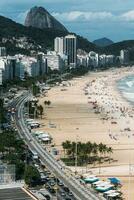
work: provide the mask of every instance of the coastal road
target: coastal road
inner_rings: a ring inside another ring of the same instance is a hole
[[[54,158],[47,150],[43,149],[43,148],[32,135],[28,129],[25,122],[24,115],[24,105],[31,97],[32,96],[28,93],[30,92],[25,92],[24,94],[12,102],[11,106],[16,107],[16,113],[14,117],[16,124],[20,137],[24,139],[25,142],[28,146],[31,151],[36,151],[42,163],[47,166],[49,170],[65,184],[72,192],[77,200],[104,200],[104,198],[95,194],[95,191],[91,189],[88,189],[84,186],[80,184],[79,180],[78,180],[74,177],[69,175],[66,170],[64,165],[60,162],[57,162]]]

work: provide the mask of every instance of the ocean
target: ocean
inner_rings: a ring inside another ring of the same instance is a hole
[[[130,102],[134,104],[134,75],[130,75],[130,76],[125,77],[122,79],[118,81],[117,82],[117,86],[119,90],[122,94],[124,98],[125,98]]]

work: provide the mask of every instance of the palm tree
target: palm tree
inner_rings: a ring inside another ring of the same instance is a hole
[[[44,104],[47,105],[47,101],[45,99]]]
[[[98,146],[98,149],[101,154],[105,153],[104,152],[104,146],[101,142]]]
[[[98,146],[98,149],[100,153],[100,159],[99,159],[101,163],[101,155],[105,154],[107,150],[107,146],[104,144],[100,143]]]
[[[70,154],[74,159],[76,155],[76,143],[74,142],[72,142],[70,152]]]
[[[108,150],[108,148],[104,143],[103,145],[103,152],[105,158]]]
[[[66,152],[67,155],[69,152],[68,152],[71,147],[71,142],[67,140],[66,141],[62,143],[62,146],[64,150],[64,156]]]
[[[113,151],[112,147],[108,147],[107,150],[108,155],[109,153],[109,165],[110,163],[111,155],[113,152]]]
[[[43,112],[44,110],[42,105],[40,105],[36,108],[39,110],[39,114],[41,117],[42,119]]]
[[[46,106],[47,104],[49,108],[49,105],[50,107],[51,101],[48,100],[47,102],[45,99],[44,103]]]
[[[47,105],[48,103],[48,108],[51,104],[51,101],[48,101]]]
[[[101,165],[102,155],[104,154],[105,150],[105,145],[101,143],[98,145],[99,154],[100,152],[99,161],[99,175],[101,172]]]
[[[98,145],[95,143],[93,143],[92,153],[94,157],[94,167],[95,165],[96,157],[98,153]]]
[[[112,149],[111,147],[107,147],[106,145],[101,143],[98,145],[99,144],[89,142],[85,143],[78,142],[77,145],[77,153],[78,163],[81,165],[88,164],[88,163],[90,159],[92,154],[92,161],[94,165],[97,160],[98,160],[100,164],[101,161],[101,155],[98,159],[98,153],[103,154],[108,153],[112,153]],[[74,159],[76,155],[76,142],[71,142],[68,140],[64,142],[63,141],[62,146],[64,150],[64,155],[65,157],[65,152],[68,157],[69,159],[69,157]]]

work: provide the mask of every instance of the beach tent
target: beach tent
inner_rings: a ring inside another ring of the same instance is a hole
[[[50,135],[48,133],[44,133],[42,134],[41,134],[37,137],[41,139],[44,138],[50,138]]]
[[[116,194],[117,195],[118,194],[118,196],[121,195],[121,192],[117,191],[117,190],[110,190],[103,193],[103,196],[106,198],[110,195],[112,196],[113,195],[114,197],[116,196],[114,196]],[[114,195],[113,195],[114,194]]]
[[[51,139],[47,137],[45,138],[41,138],[41,141],[45,142],[49,142]]]
[[[113,185],[109,184],[108,186],[107,184],[105,185],[96,187],[95,189],[100,192],[105,192],[111,190],[113,187]]]
[[[93,183],[100,180],[98,179],[100,178],[98,178],[94,176],[91,176],[83,179],[85,183]]]
[[[97,187],[102,186],[102,187],[107,185],[111,184],[111,183],[107,181],[103,181],[101,182],[96,184],[95,187]]]
[[[108,200],[119,199],[119,198],[121,194],[117,192],[107,195],[107,198]]]
[[[108,195],[116,192],[118,191],[115,190],[110,190],[103,193],[106,194]]]
[[[118,178],[114,177],[109,177],[108,180],[110,180],[111,184],[121,184],[121,182]]]
[[[97,181],[91,184],[94,186],[104,183],[104,181],[99,181],[101,180]]]

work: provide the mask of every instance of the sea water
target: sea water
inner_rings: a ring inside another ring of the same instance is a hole
[[[125,77],[122,79],[118,81],[117,82],[117,86],[120,91],[125,98],[132,103],[134,103],[134,75],[130,75],[130,76]]]

